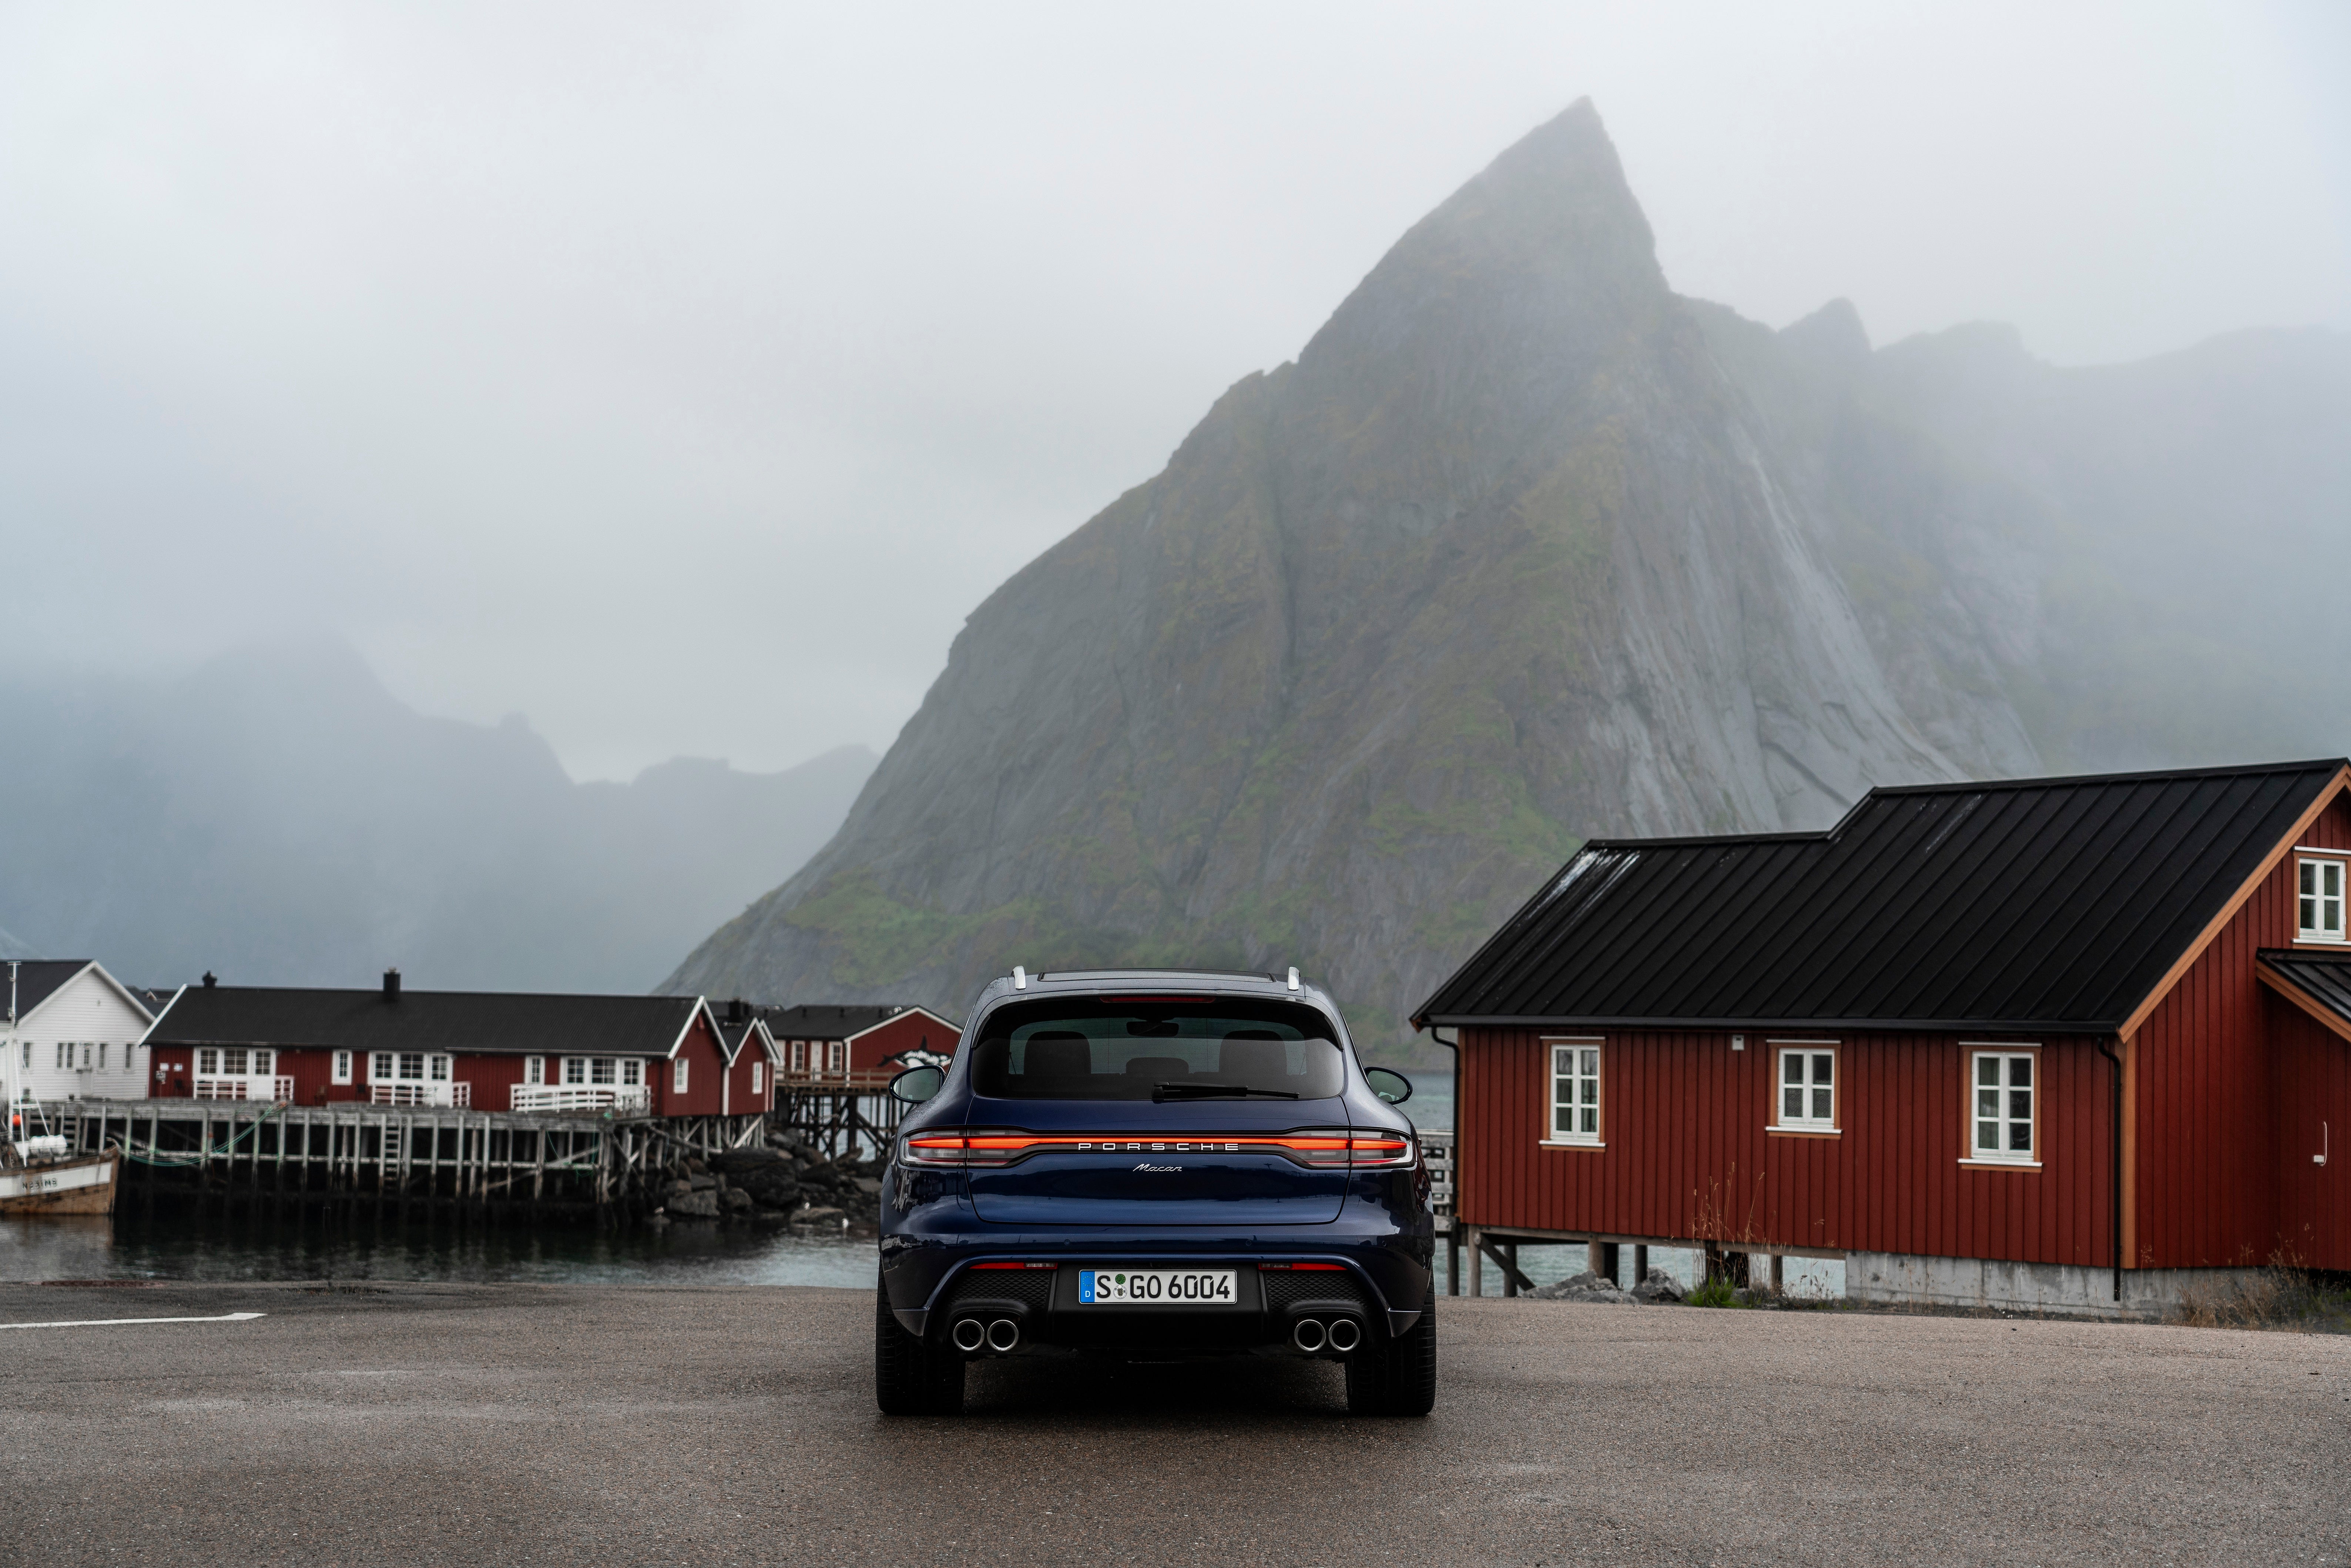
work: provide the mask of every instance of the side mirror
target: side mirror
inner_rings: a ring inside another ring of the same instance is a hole
[[[923,1066],[910,1069],[894,1076],[887,1085],[888,1092],[894,1097],[909,1104],[919,1104],[935,1096],[944,1085],[945,1071],[934,1066]]]
[[[1389,1104],[1400,1104],[1409,1099],[1413,1092],[1411,1082],[1401,1073],[1384,1068],[1373,1067],[1364,1070],[1365,1081],[1377,1097]]]

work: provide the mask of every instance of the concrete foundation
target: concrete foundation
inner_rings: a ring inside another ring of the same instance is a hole
[[[1846,1295],[1853,1300],[1876,1303],[1913,1303],[2029,1312],[2043,1311],[2139,1319],[2160,1317],[2179,1308],[2185,1292],[2220,1294],[2253,1283],[2262,1271],[2256,1269],[2124,1270],[2120,1302],[2114,1300],[2114,1275],[2109,1268],[1855,1251],[1846,1256]]]

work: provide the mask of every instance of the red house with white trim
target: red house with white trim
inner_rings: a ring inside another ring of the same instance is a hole
[[[961,1026],[921,1006],[841,1004],[758,1009],[781,1054],[787,1082],[809,1084],[846,1083],[876,1087],[903,1069],[907,1052],[925,1052],[946,1059],[956,1051]]]
[[[2262,767],[1876,789],[1827,832],[1590,842],[1417,1011],[1415,1020],[1459,1050],[1458,1219],[1475,1264],[1480,1241],[1567,1240],[1841,1258],[1855,1297],[2139,1312],[2266,1263],[2351,1270],[2351,1159],[2332,1148],[2332,1129],[2351,1126],[2351,763],[2331,760]]]
[[[601,1112],[657,1116],[713,1115],[766,1108],[763,1103],[736,1106],[732,1077],[739,1071],[747,1085],[750,1061],[767,1050],[757,1037],[730,1050],[712,1009],[700,998],[403,991],[395,969],[377,990],[225,987],[210,977],[176,993],[146,1034],[153,1096],[277,1101],[308,1105],[350,1103],[525,1112]]]

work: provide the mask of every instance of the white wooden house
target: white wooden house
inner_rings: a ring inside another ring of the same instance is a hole
[[[92,960],[29,960],[0,963],[0,1006],[14,1009],[0,1016],[0,1082],[10,1100],[141,1099],[148,1097],[148,1053],[141,1043],[154,1018],[140,997]]]

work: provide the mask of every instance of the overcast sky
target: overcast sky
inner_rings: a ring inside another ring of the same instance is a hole
[[[232,643],[327,630],[350,638],[406,701],[455,717],[526,714],[579,777],[619,777],[680,752],[775,768],[848,740],[885,747],[936,673],[962,618],[1016,567],[1153,472],[1224,386],[1293,355],[1396,235],[1509,143],[1582,95],[1594,98],[1650,217],[1672,285],[1777,326],[1844,294],[1881,342],[1974,319],[2013,321],[2043,357],[2074,364],[2149,356],[2236,326],[2351,322],[2351,5],[1562,5],[776,6],[100,5],[0,3],[0,536],[11,578],[0,668],[66,662],[162,674]]]

